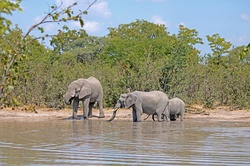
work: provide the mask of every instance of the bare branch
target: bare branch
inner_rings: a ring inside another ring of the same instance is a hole
[[[62,19],[54,20],[48,20],[48,18],[52,17],[52,16],[56,11],[60,9],[63,3],[62,3],[58,6],[54,8],[53,9],[53,10],[48,13],[39,23],[35,24],[32,26],[30,28],[24,36],[23,39],[24,40],[30,33],[32,31],[39,26],[43,24],[50,23],[57,23],[70,21],[74,20],[75,22],[75,18],[78,18],[90,9],[90,7],[94,5],[97,1],[98,0],[94,0],[91,4],[89,4],[87,8],[83,11],[79,11],[81,12],[76,15],[71,17],[70,17]],[[77,5],[77,3],[74,3],[68,7],[68,9],[72,9],[73,7]],[[61,15],[65,13],[65,10],[61,9],[62,10],[58,12],[58,15]]]

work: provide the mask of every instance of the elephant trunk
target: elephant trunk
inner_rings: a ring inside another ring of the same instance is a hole
[[[64,97],[64,101],[67,105],[71,105],[73,98],[74,97],[70,97],[72,96],[66,94]]]
[[[115,116],[116,118],[116,113],[119,108],[116,108],[113,112],[113,113],[112,117],[108,120],[106,121],[111,122],[113,119],[114,121]]]

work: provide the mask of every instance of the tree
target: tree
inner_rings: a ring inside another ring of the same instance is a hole
[[[245,46],[243,50],[239,55],[239,59],[242,60],[246,57],[246,55],[250,53],[250,42],[246,47]]]
[[[76,30],[69,30],[68,27],[64,26],[63,29],[64,30],[59,30],[57,35],[53,36],[51,40],[50,39],[50,44],[53,48],[53,51],[56,53],[62,54],[66,51],[68,51],[69,50],[65,47],[69,47],[68,45],[73,42],[79,38],[83,38],[87,36],[89,36],[88,35],[85,30],[82,30],[82,29],[78,31]]]
[[[166,30],[165,25],[157,25],[144,20],[137,20],[128,24],[122,24],[115,28],[110,28],[106,39],[107,44],[102,53],[101,57],[104,61],[108,62],[113,66],[117,66],[119,71],[121,75],[122,89],[141,90],[148,91],[152,89],[160,89],[158,79],[157,79],[160,74],[158,69],[162,66],[160,64],[164,63],[164,58],[169,52],[172,38]]]
[[[224,54],[228,53],[230,48],[231,48],[232,44],[231,43],[226,41],[225,38],[220,37],[219,34],[214,34],[211,36],[208,35],[206,36],[209,43],[209,45],[212,51],[213,51],[212,54],[212,59],[213,59],[215,64],[220,64],[221,58]]]
[[[27,45],[34,40],[43,39],[50,36],[49,34],[42,35],[33,39],[29,35],[33,30],[38,29],[44,34],[44,30],[42,25],[48,23],[63,23],[71,21],[78,21],[82,27],[84,23],[81,17],[83,14],[87,14],[88,9],[98,0],[94,0],[85,10],[74,13],[73,9],[77,6],[77,2],[76,2],[69,6],[65,8],[61,8],[62,4],[58,6],[55,5],[51,6],[51,9],[41,21],[34,25],[30,27],[28,31],[20,38],[16,42],[15,47],[6,47],[5,48],[6,44],[2,44],[0,48],[1,48],[1,55],[5,60],[3,64],[1,73],[2,75],[1,79],[0,94],[0,107],[4,99],[7,86],[8,87],[13,87],[14,85],[12,80],[15,79],[15,75],[19,75],[19,71],[14,69],[15,66],[21,65],[19,60],[25,57],[24,52],[27,51]],[[11,10],[12,11],[16,9],[20,9],[20,0],[19,0],[14,3],[8,0],[4,0],[0,7],[0,13],[11,14]],[[0,25],[3,26],[2,36],[6,36],[6,30],[10,28],[11,22],[5,18],[1,18]]]
[[[1,0],[0,7],[0,35],[1,35],[5,33],[7,32],[5,31],[10,31],[11,23],[11,21],[10,20],[3,17],[1,16],[4,15],[11,15],[13,10],[14,11],[17,10],[22,11],[22,10],[20,6],[21,0],[17,0],[14,2],[15,1],[5,0]]]
[[[195,47],[196,44],[203,44],[202,40],[198,35],[198,31],[194,29],[190,29],[181,25],[179,27],[179,31],[177,35],[173,35],[175,40],[174,39],[172,43],[170,43],[171,47],[171,50],[167,57],[167,61],[162,69],[162,77],[160,78],[161,84],[162,89],[164,89],[164,91],[168,92],[169,95],[174,96],[178,95],[183,92],[184,92],[188,85],[184,84],[184,81],[190,81],[189,84],[193,84],[191,80],[187,79],[187,75],[181,74],[187,71],[191,71],[187,69],[191,69],[193,65],[197,65],[199,61],[199,52]]]

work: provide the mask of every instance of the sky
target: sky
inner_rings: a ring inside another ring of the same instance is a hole
[[[231,43],[235,47],[250,44],[250,0],[98,0],[94,4],[88,11],[88,14],[83,16],[84,24],[83,30],[84,28],[90,36],[104,36],[108,34],[108,27],[116,28],[121,24],[128,24],[137,20],[138,19],[142,19],[157,24],[164,24],[170,34],[177,34],[179,29],[179,25],[183,25],[190,29],[196,29],[203,40],[204,44],[195,46],[200,50],[203,55],[211,52],[205,35],[212,35],[217,33]],[[49,10],[51,5],[60,5],[63,1],[63,7],[74,3],[76,0],[22,0],[21,5],[23,12],[14,12],[10,18],[14,26],[16,24],[26,33],[30,27],[42,19]],[[46,33],[55,34],[62,25],[59,25],[55,24],[46,24],[44,27]],[[86,9],[87,7],[94,0],[77,0],[79,6],[75,10],[75,12]],[[72,29],[81,29],[79,22],[70,22],[66,24]],[[32,35],[39,36],[39,32],[35,31]]]

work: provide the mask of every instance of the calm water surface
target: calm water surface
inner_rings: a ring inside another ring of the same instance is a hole
[[[130,121],[126,121],[114,120],[112,123],[101,120],[88,120],[90,121],[78,120],[74,121],[70,120],[56,120],[52,121],[0,121],[0,165],[148,165],[239,165],[249,165],[250,161],[250,123],[242,122],[213,122],[189,120],[181,122],[158,122],[146,121],[138,123],[134,123]]]

